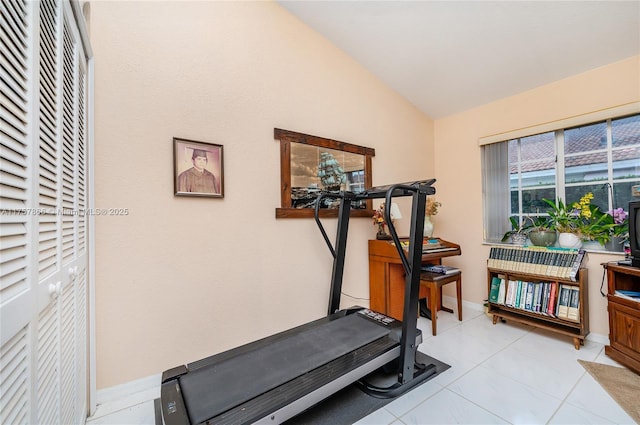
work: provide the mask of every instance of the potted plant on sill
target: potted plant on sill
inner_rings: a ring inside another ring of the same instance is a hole
[[[558,232],[558,243],[561,247],[570,248],[581,248],[584,244],[588,244],[590,249],[600,249],[604,250],[604,245],[610,238],[611,233],[615,225],[609,215],[603,212],[596,206],[591,204],[593,193],[588,192],[577,202],[570,207],[558,199],[557,204],[552,201],[547,199],[542,200],[552,207],[548,212],[552,225]]]
[[[591,205],[586,205],[581,208],[579,229],[583,242],[583,244],[586,248],[604,250],[606,244],[611,238],[611,233],[616,224],[609,220],[609,215],[601,211],[597,206]]]
[[[560,247],[569,248],[580,248],[583,242],[579,236],[579,213],[576,208],[565,205],[559,197],[556,203],[551,200],[542,198],[542,201],[546,203],[552,208],[548,211],[549,219],[549,223],[552,229],[558,231],[558,243]]]
[[[606,220],[614,225],[610,232],[610,240],[605,243],[605,247],[608,251],[619,252],[624,251],[624,245],[629,241],[629,228],[628,213],[622,208],[617,208],[607,212],[608,218]]]
[[[506,232],[500,242],[505,242],[511,237],[511,242],[515,245],[524,245],[528,236],[528,231],[531,226],[532,225],[525,220],[520,224],[515,216],[509,217],[511,225],[511,230]]]
[[[549,217],[543,216],[539,216],[534,218],[529,218],[532,222],[532,226],[529,230],[528,235],[533,245],[546,247],[554,245],[557,239],[556,231],[552,228],[552,224]]]

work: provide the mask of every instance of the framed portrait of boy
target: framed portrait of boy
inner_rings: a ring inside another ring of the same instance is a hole
[[[190,196],[224,198],[223,149],[222,145],[178,138],[173,138],[174,150],[174,195],[179,196]]]

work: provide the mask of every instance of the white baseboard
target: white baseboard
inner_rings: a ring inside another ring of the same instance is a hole
[[[586,338],[587,340],[606,345],[609,345],[610,342],[608,336],[606,335],[591,333],[589,333]]]
[[[108,403],[132,396],[139,393],[144,393],[157,391],[158,398],[160,394],[161,374],[157,374],[104,389],[97,390],[96,397],[96,401],[98,405]]]
[[[160,398],[161,380],[161,374],[155,375],[96,391],[96,407],[87,419],[86,424],[91,425],[94,423],[104,423],[102,418],[125,409],[130,409],[134,406],[140,405],[146,403],[153,405],[153,400]]]
[[[467,309],[482,312],[484,311],[484,305],[468,301],[462,300],[463,309]],[[443,295],[443,304],[446,304],[450,308],[454,308],[454,310],[457,310],[457,298],[451,296]]]
[[[585,339],[596,343],[600,343],[605,345],[609,345],[610,341],[609,340],[608,335],[604,335],[590,332]],[[463,308],[470,309],[476,311],[484,311],[484,305],[463,300]],[[447,305],[456,305],[457,301],[456,297],[446,296],[443,295],[443,300],[447,300]]]

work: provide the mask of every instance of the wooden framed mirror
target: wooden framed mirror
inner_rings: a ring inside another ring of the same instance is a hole
[[[345,191],[360,192],[372,187],[372,157],[376,155],[374,149],[334,140],[276,128],[273,137],[280,142],[281,174],[281,207],[276,209],[276,218],[300,218],[313,217],[317,196],[320,191]],[[351,217],[371,217],[373,213],[372,200],[362,200],[359,205],[354,205],[351,213]],[[337,217],[338,209],[337,202],[329,202],[321,206],[320,217]]]

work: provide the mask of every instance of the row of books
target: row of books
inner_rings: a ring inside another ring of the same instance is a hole
[[[458,248],[447,246],[441,243],[439,239],[423,239],[422,254],[428,254],[440,252],[450,251],[454,251]]]
[[[444,275],[453,274],[459,271],[457,267],[442,265],[426,264],[421,267],[422,271],[430,272],[431,273],[442,274]]]
[[[441,243],[439,239],[423,239],[422,252],[424,254],[430,254],[439,252],[454,251],[459,248],[447,246]],[[401,241],[401,246],[405,249],[409,249],[409,241]]]
[[[425,239],[427,238],[423,239],[422,249],[425,250],[437,249],[441,248],[445,248],[446,246],[441,243],[439,239]],[[407,239],[406,241],[402,241],[400,242],[402,247],[406,249],[409,247],[409,242]]]
[[[619,289],[615,290],[615,295],[624,298],[639,302],[640,302],[640,291],[626,290]]]
[[[493,268],[502,269],[506,271],[521,272],[554,277],[576,281],[579,270],[587,260],[587,255],[585,250],[548,247],[513,247],[493,246],[490,250],[488,265],[489,268]]]
[[[546,316],[579,322],[580,287],[556,282],[529,282],[517,280],[508,280],[494,275],[491,282],[489,298],[490,303],[503,305],[513,308],[541,314]]]

